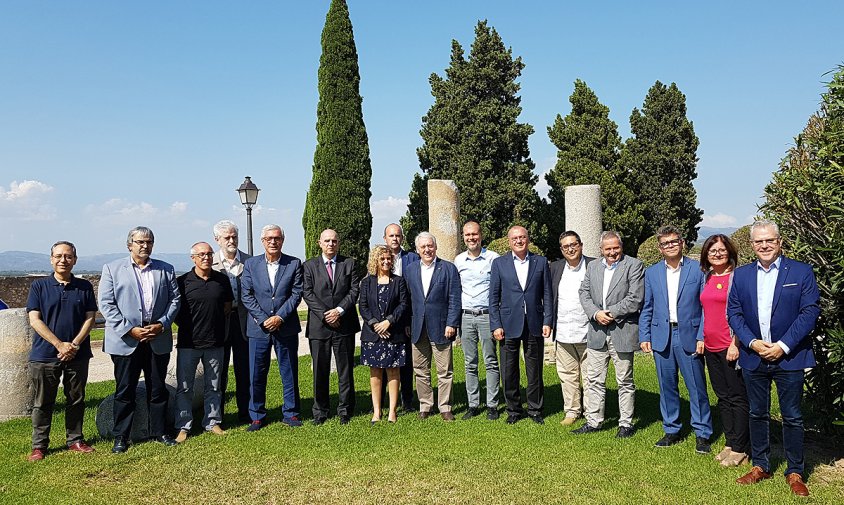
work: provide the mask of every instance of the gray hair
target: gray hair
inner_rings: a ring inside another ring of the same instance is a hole
[[[212,247],[207,242],[201,241],[196,243],[195,243],[191,246],[190,251],[190,255],[194,255],[198,253],[196,251],[198,246],[202,244],[209,246],[210,249]],[[213,248],[212,251],[213,253]]]
[[[437,246],[437,241],[434,235],[427,231],[422,231],[416,236],[414,240],[414,244],[418,250],[420,241],[426,239],[431,239],[434,245]]]
[[[282,240],[285,236],[284,231],[279,225],[273,224],[269,224],[262,227],[260,237],[263,238],[267,232],[276,230],[280,232]]]
[[[765,219],[761,219],[752,223],[749,233],[752,240],[753,235],[756,230],[763,229],[769,229],[773,231],[779,239],[781,237],[778,225],[774,221]]]
[[[606,240],[614,238],[620,242],[618,243],[623,243],[622,237],[617,231],[611,230],[606,230],[601,233],[599,240],[599,245],[602,245]]]
[[[225,231],[230,230],[234,230],[235,234],[238,234],[238,227],[233,221],[229,220],[221,220],[213,226],[213,235],[216,241]]]
[[[50,249],[50,255],[52,256],[54,250],[57,246],[62,245],[69,246],[71,249],[74,257],[77,257],[77,253],[76,248],[74,244],[68,241],[58,241],[52,245]]]
[[[661,239],[663,237],[671,235],[675,235],[682,240],[683,238],[682,232],[676,227],[672,225],[667,225],[659,228],[656,234],[657,239]]]
[[[127,247],[131,245],[134,238],[137,235],[148,238],[150,241],[154,242],[154,235],[151,229],[142,226],[138,226],[129,231],[127,238]]]

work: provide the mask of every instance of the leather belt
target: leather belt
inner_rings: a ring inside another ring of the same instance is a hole
[[[489,314],[489,310],[487,309],[462,309],[462,313],[476,316]]]
[[[676,328],[678,327],[678,323],[674,322],[669,322],[670,327],[672,328]]]

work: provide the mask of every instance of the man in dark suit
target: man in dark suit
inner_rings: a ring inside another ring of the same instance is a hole
[[[264,426],[266,415],[266,389],[271,349],[275,349],[283,390],[282,423],[292,427],[301,426],[300,411],[300,397],[298,383],[298,335],[301,330],[297,309],[302,297],[303,283],[302,268],[300,259],[281,253],[285,232],[277,225],[267,225],[262,228],[261,239],[266,253],[246,260],[241,281],[242,290],[241,300],[248,310],[247,333],[249,344],[251,381],[249,410],[252,422],[246,431],[257,431]]]
[[[634,352],[638,347],[638,322],[644,296],[644,267],[642,262],[623,253],[621,236],[616,231],[604,231],[599,239],[603,260],[591,262],[579,291],[581,303],[591,323],[587,333],[587,379],[584,394],[586,423],[572,433],[583,434],[599,431],[604,420],[606,388],[606,379],[610,358],[614,363],[618,387],[619,417],[618,438],[628,438],[634,435],[633,419],[635,395],[635,385],[633,375],[633,364]]]
[[[419,255],[413,251],[407,251],[402,248],[404,236],[402,227],[396,223],[391,223],[385,228],[383,237],[385,244],[394,256],[393,269],[394,274],[401,276],[406,269],[411,263],[420,261]],[[406,413],[416,410],[413,394],[414,376],[412,359],[407,359],[405,365],[400,368],[400,384],[402,408]],[[408,306],[403,323],[407,330],[409,336],[411,311]],[[405,345],[407,356],[412,356],[412,349],[409,337]],[[382,389],[382,398],[386,398],[385,390],[386,385]],[[386,370],[382,383],[387,385]]]
[[[672,226],[664,226],[658,230],[656,235],[659,247],[664,259],[645,270],[645,296],[639,322],[639,338],[641,350],[646,353],[653,352],[660,391],[660,409],[663,420],[664,435],[654,446],[662,448],[681,442],[680,399],[678,372],[682,375],[688,390],[691,415],[691,423],[696,435],[696,452],[701,454],[710,453],[710,439],[713,431],[703,358],[704,351],[702,309],[700,298],[705,282],[705,277],[699,262],[683,256],[684,242],[678,229]]]
[[[153,231],[145,227],[135,227],[128,233],[127,246],[131,256],[104,265],[99,287],[99,307],[105,319],[105,331],[103,350],[110,355],[114,364],[116,387],[114,399],[114,426],[112,432],[115,438],[112,453],[125,453],[128,449],[135,408],[135,394],[141,370],[144,374],[149,406],[149,433],[152,439],[167,446],[175,446],[176,442],[165,430],[168,396],[165,380],[173,343],[171,326],[179,310],[180,297],[173,265],[150,258],[154,244]]]
[[[404,275],[410,295],[413,312],[411,334],[413,365],[416,378],[416,388],[420,404],[419,417],[426,420],[433,412],[433,392],[431,384],[431,362],[433,357],[437,368],[438,408],[444,421],[453,421],[452,400],[453,365],[452,344],[457,334],[461,318],[461,287],[459,275],[454,264],[436,257],[437,246],[435,237],[427,232],[422,232],[414,240],[421,260],[408,265]]]
[[[524,345],[525,367],[527,379],[527,415],[537,424],[544,424],[542,413],[544,388],[542,374],[544,347],[543,339],[551,336],[553,320],[553,300],[550,271],[547,258],[528,252],[530,242],[527,230],[520,226],[512,226],[508,232],[511,253],[493,260],[490,276],[489,304],[490,322],[494,338],[501,343],[501,372],[509,424],[514,424],[525,417],[521,399],[519,353],[520,347]]]
[[[785,476],[793,494],[807,497],[809,493],[803,481],[804,461],[804,432],[801,408],[805,369],[816,365],[810,335],[820,314],[818,287],[811,266],[782,255],[781,239],[778,226],[773,221],[759,220],[752,225],[750,233],[751,243],[758,261],[736,269],[728,301],[728,320],[731,328],[740,340],[739,360],[747,390],[750,412],[750,429],[752,470],[736,481],[740,484],[752,484],[771,477],[769,427],[771,383],[775,383],[782,417],[782,442],[787,464]]]
[[[359,291],[360,277],[355,271],[355,260],[338,254],[340,240],[335,230],[327,229],[320,234],[319,243],[322,254],[305,262],[303,266],[303,297],[308,306],[308,316],[306,330],[313,362],[314,397],[313,412],[313,423],[318,426],[325,422],[329,414],[329,391],[330,359],[333,351],[337,367],[339,392],[338,416],[341,424],[348,424],[354,412],[355,402],[355,393],[353,376],[355,347],[354,336],[361,328],[357,313],[355,309]]]
[[[243,423],[251,422],[249,414],[250,383],[249,366],[249,347],[246,329],[248,314],[245,305],[239,300],[242,289],[241,280],[244,262],[252,256],[238,249],[238,228],[234,222],[225,219],[215,224],[213,228],[214,238],[221,250],[213,257],[212,269],[226,274],[229,280],[234,298],[231,312],[228,317],[226,339],[224,343],[224,352],[221,390],[225,396],[228,383],[228,368],[230,361],[233,361],[236,403],[238,408],[238,420]]]

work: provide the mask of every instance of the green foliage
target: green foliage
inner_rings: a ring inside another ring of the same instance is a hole
[[[750,241],[750,224],[739,228],[729,237],[738,250],[738,264],[739,266],[751,263],[756,260],[756,257]]]
[[[822,97],[820,110],[810,118],[807,125],[781,162],[778,170],[765,190],[766,202],[760,207],[765,215],[778,223],[785,242],[785,248],[789,256],[813,265],[821,294],[821,316],[813,336],[818,365],[807,374],[807,398],[828,423],[844,420],[844,324],[841,317],[844,312],[844,66],[838,66]]]
[[[497,238],[486,245],[487,249],[494,251],[500,255],[508,254],[511,251],[508,238],[506,237]],[[534,243],[532,241],[529,245],[528,250],[532,253],[540,255],[544,255],[543,250]]]
[[[476,25],[474,40],[468,59],[458,41],[452,41],[451,60],[444,77],[433,73],[429,79],[434,103],[422,119],[421,135],[423,142],[417,153],[423,177],[454,180],[460,192],[461,220],[476,219],[481,225],[484,236],[493,237],[504,235],[512,224],[523,224],[536,236],[541,236],[541,224],[537,223],[542,202],[535,190],[537,177],[533,172],[534,164],[529,156],[528,137],[533,131],[532,125],[517,122],[521,111],[518,79],[524,66],[520,58],[512,58],[512,49],[506,48],[497,31],[482,21]],[[414,180],[414,187],[411,191],[408,212],[403,221],[409,225],[406,235],[420,231],[419,226],[428,219],[420,211],[428,208],[424,193]]]
[[[643,262],[646,268],[658,262],[662,259],[662,256],[658,246],[658,241],[656,235],[652,235],[639,245],[637,253],[637,258]]]
[[[637,240],[645,223],[643,215],[644,205],[637,200],[626,172],[618,164],[622,144],[616,123],[609,119],[609,108],[599,102],[597,95],[582,80],[576,80],[573,92],[569,99],[572,107],[571,112],[564,118],[558,114],[553,125],[547,128],[550,140],[558,149],[556,166],[544,176],[550,187],[549,196],[553,219],[549,227],[553,242],[564,230],[564,205],[565,187],[572,185],[597,184],[601,185],[601,201],[603,212],[603,229],[619,231],[624,238],[624,248],[629,251],[635,251]]]
[[[320,233],[327,228],[335,229],[341,237],[340,249],[343,254],[358,259],[358,268],[363,269],[368,256],[372,219],[369,203],[372,174],[367,136],[362,113],[362,99],[359,92],[360,80],[356,48],[347,6],[345,0],[332,0],[322,34],[322,52],[318,74],[319,100],[317,110],[317,145],[315,150],[312,181],[306,199],[303,221],[306,256],[310,258],[320,253],[318,242]]]
[[[687,243],[693,243],[697,240],[698,226],[702,218],[702,210],[696,207],[696,193],[692,181],[697,178],[696,165],[698,160],[696,154],[699,143],[692,124],[686,117],[686,98],[673,82],[669,87],[658,81],[649,89],[641,111],[635,107],[630,117],[632,138],[627,139],[619,161],[631,180],[630,186],[639,201],[644,203],[645,225],[637,237],[637,242],[641,243],[661,226],[669,224],[676,226],[681,230]]]

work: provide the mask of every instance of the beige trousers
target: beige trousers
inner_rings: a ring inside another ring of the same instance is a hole
[[[576,344],[555,342],[555,357],[557,373],[561,384],[566,417],[577,418],[581,416],[583,408],[582,401],[581,381],[586,379],[587,371],[586,364],[587,346],[585,342]]]
[[[416,382],[416,388],[420,406],[420,412],[433,412],[433,391],[431,383],[431,363],[433,357],[437,372],[437,385],[438,393],[437,397],[438,411],[442,413],[451,411],[453,374],[452,343],[442,344],[431,344],[426,332],[423,331],[419,341],[412,345],[412,356],[413,366]]]
[[[634,410],[635,388],[633,377],[633,352],[617,352],[608,336],[607,343],[600,349],[588,349],[586,363],[586,387],[584,392],[585,406],[585,417],[588,424],[594,427],[600,427],[604,420],[606,388],[606,380],[610,357],[613,361],[618,388],[619,414],[619,427],[633,427],[632,421]]]

